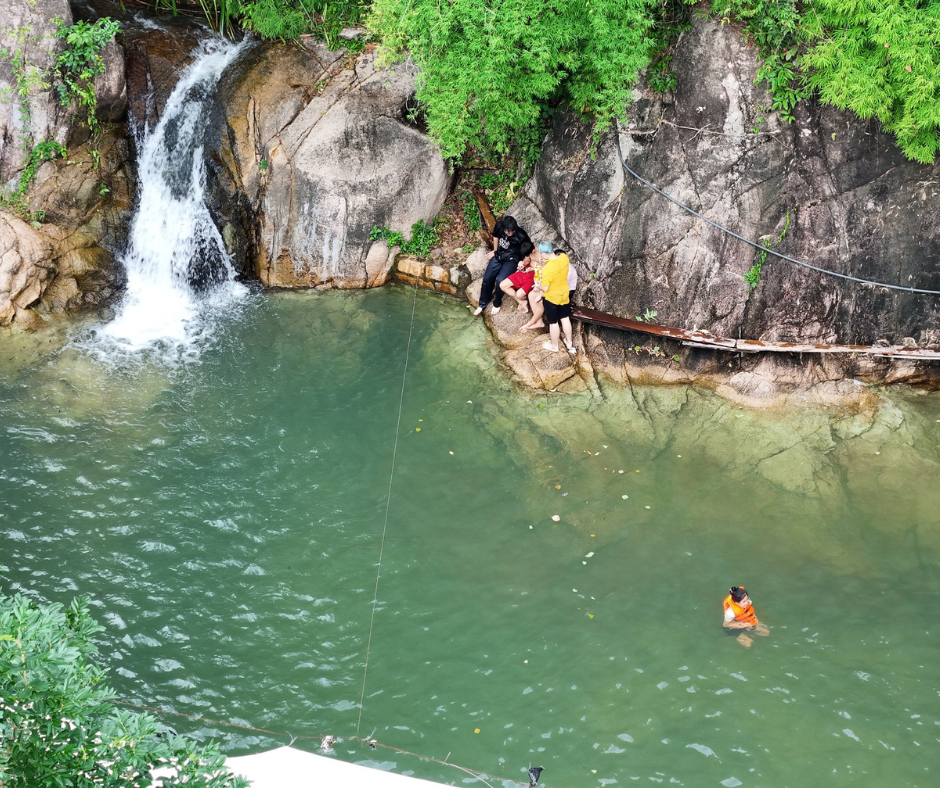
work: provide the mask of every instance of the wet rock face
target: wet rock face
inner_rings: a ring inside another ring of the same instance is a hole
[[[167,27],[156,28],[128,27],[121,38],[126,52],[125,62],[127,107],[130,129],[135,139],[140,139],[145,129],[152,129],[161,117],[167,101],[185,68],[193,62],[200,37],[197,30],[173,25],[167,22]]]
[[[680,41],[673,61],[680,85],[674,96],[643,93],[631,108],[628,122],[604,137],[591,154],[591,131],[571,116],[559,115],[544,147],[542,159],[521,200],[510,209],[525,226],[543,227],[545,235],[572,248],[582,276],[582,303],[626,318],[657,310],[656,322],[683,328],[705,328],[719,335],[767,340],[862,344],[913,337],[924,346],[936,343],[930,330],[940,316],[940,297],[905,294],[825,276],[771,256],[764,262],[758,286],[752,291],[743,277],[759,258],[757,251],[685,212],[623,171],[618,159],[618,144],[629,167],[690,207],[747,238],[771,244],[784,253],[817,266],[873,281],[940,290],[940,165],[926,166],[907,161],[890,136],[852,114],[813,104],[798,108],[795,123],[785,126],[769,108],[772,97],[753,83],[758,61],[738,28],[700,19]],[[787,385],[812,385],[821,367],[829,379],[835,366],[850,374],[925,377],[915,366],[900,374],[894,364],[848,360],[804,364],[783,355],[770,361],[712,356],[716,370],[733,360],[733,375],[760,367],[762,380],[771,366]],[[604,343],[619,344],[624,352],[637,344],[637,338],[604,332]],[[670,376],[669,366],[654,358],[649,363]],[[741,383],[750,398],[754,386]]]
[[[221,85],[219,111],[207,138],[210,174],[213,209],[239,268],[253,271],[265,286],[285,287],[370,287],[384,284],[392,264],[385,255],[377,254],[368,235],[375,225],[407,232],[417,220],[431,221],[444,202],[452,177],[432,142],[407,120],[407,104],[414,92],[415,69],[407,63],[377,71],[371,53],[350,60],[343,51],[331,52],[321,45],[312,44],[308,47],[260,45],[230,72]]]

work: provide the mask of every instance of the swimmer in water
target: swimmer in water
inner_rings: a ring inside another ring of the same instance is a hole
[[[747,632],[762,636],[769,636],[769,629],[758,621],[753,606],[745,588],[741,587],[732,587],[729,594],[723,601],[724,614],[723,627],[727,630],[742,630],[737,639],[745,647],[750,647],[753,642]]]

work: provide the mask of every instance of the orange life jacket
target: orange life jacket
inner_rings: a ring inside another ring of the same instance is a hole
[[[758,622],[756,615],[754,611],[753,605],[749,604],[745,607],[741,606],[734,601],[730,594],[723,600],[723,609],[726,610],[730,607],[734,612],[735,621],[745,623],[751,626],[757,626]]]

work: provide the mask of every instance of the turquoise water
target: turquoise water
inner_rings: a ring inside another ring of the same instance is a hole
[[[0,362],[0,562],[11,568],[4,587],[54,601],[92,595],[113,686],[126,701],[298,736],[374,736],[382,743],[519,782],[530,764],[546,767],[540,785],[554,787],[661,783],[694,786],[924,786],[936,784],[940,730],[940,640],[933,616],[940,601],[940,396],[888,390],[878,408],[865,413],[754,413],[692,388],[629,389],[606,385],[584,396],[539,395],[517,388],[497,364],[483,328],[460,304],[419,292],[386,525],[386,506],[412,309],[411,290],[257,296],[222,318],[196,361],[105,364],[78,349],[49,350],[9,340]],[[771,634],[745,649],[720,627],[720,602],[731,584],[746,584]],[[472,780],[462,771],[341,740],[335,756],[454,784]],[[175,730],[220,739],[230,754],[256,752],[287,741],[265,733],[167,716]],[[380,551],[377,605],[369,638]]]

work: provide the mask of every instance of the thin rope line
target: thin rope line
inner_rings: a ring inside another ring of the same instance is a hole
[[[390,473],[390,477],[387,494],[387,498],[374,593],[365,661],[362,686],[356,732],[357,737],[359,736],[364,705],[364,699],[374,623],[377,604],[377,597],[383,559],[390,506],[390,502],[398,447],[405,389],[415,317],[418,280],[416,275],[413,296],[413,306],[402,379],[401,392]]]
[[[623,157],[618,137],[617,151],[619,159],[624,169],[643,184],[693,215],[722,231],[762,251],[808,269],[827,275],[859,283],[905,292],[933,295],[940,295],[940,291],[910,287],[910,288],[865,279],[821,268],[780,253],[744,237],[706,217],[665,192],[633,171],[626,163]]]
[[[295,736],[284,732],[278,732],[246,725],[177,712],[170,711],[165,709],[114,699],[110,699],[113,703],[129,707],[182,718],[224,726],[263,733],[275,736],[291,738],[291,744],[298,740],[317,740],[321,741],[329,737],[325,735],[299,735]],[[520,785],[528,785],[521,782],[475,770],[442,760],[409,751],[371,739],[367,739],[356,736],[351,737],[342,737],[338,740],[349,740],[367,744],[371,747],[378,747],[425,761],[457,769],[470,775],[489,785],[483,778],[505,781]]]

